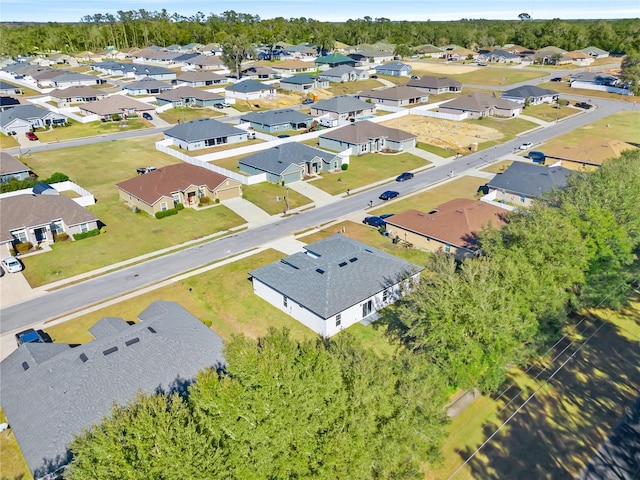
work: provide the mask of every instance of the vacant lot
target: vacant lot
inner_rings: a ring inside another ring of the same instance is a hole
[[[522,114],[536,118],[544,121],[551,122],[562,119],[580,112],[573,107],[569,106],[558,106],[554,104],[540,104],[542,105],[529,106],[524,109]]]
[[[343,95],[348,95],[360,92],[364,90],[378,88],[385,85],[377,79],[367,79],[358,81],[339,83],[331,83],[329,88],[327,90],[336,96]]]
[[[282,213],[288,203],[288,209],[297,208],[311,203],[310,199],[299,193],[282,185],[265,182],[264,183],[243,186],[243,197],[247,200],[253,203],[271,215]]]
[[[545,76],[547,72],[517,68],[487,67],[479,67],[468,65],[455,64],[456,62],[437,64],[422,62],[410,62],[413,68],[411,73],[414,75],[434,75],[438,76],[443,75],[451,78],[463,83],[479,85],[494,86],[510,85]]]
[[[81,138],[142,129],[152,127],[148,121],[141,118],[133,118],[117,122],[103,122],[99,121],[84,124],[71,120],[69,121],[69,125],[65,127],[60,127],[48,130],[36,131],[40,141],[44,143],[63,141],[77,138]]]
[[[179,107],[177,108],[173,108],[157,114],[157,116],[169,123],[174,124],[187,122],[203,118],[211,118],[224,116],[224,113],[209,108],[191,107]]]

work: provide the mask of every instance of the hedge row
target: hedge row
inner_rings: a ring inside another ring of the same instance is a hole
[[[179,211],[184,209],[184,205],[181,203],[177,203],[174,208],[158,212],[155,213],[155,217],[158,219],[177,214]]]
[[[86,232],[76,233],[73,234],[74,241],[75,240],[79,240],[99,235],[101,230],[97,229],[93,229]]]

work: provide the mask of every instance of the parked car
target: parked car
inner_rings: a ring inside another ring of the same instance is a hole
[[[306,105],[313,104],[314,102],[314,100],[310,98],[307,98],[302,101],[302,104]]]
[[[291,136],[287,134],[280,134],[282,135],[278,135],[277,138],[282,138],[280,139],[288,138]]]
[[[379,197],[382,200],[389,200],[395,198],[399,196],[399,192],[390,190],[382,193]]]
[[[526,150],[532,147],[532,143],[531,142],[528,142],[521,144],[519,148],[521,150]]]
[[[143,112],[142,117],[147,120],[153,120],[153,119],[152,115],[147,112]]]
[[[483,62],[477,62],[477,66],[483,66],[483,67],[487,66],[487,63]]]
[[[414,174],[410,172],[403,172],[403,173],[399,175],[396,179],[397,182],[404,182],[404,181],[412,179],[414,176]]]
[[[416,80],[419,79],[419,76],[415,75],[412,75],[411,78],[412,80]]]
[[[15,334],[16,341],[18,346],[19,346],[25,343],[46,343],[50,342],[50,337],[41,330],[37,331],[33,329],[29,329]]]
[[[555,77],[550,80],[552,82],[561,82],[562,80],[562,78],[560,77]]]
[[[15,273],[19,272],[23,270],[23,266],[14,256],[10,256],[5,258],[1,262],[2,266],[10,273]]]
[[[578,102],[574,105],[577,107],[585,109],[590,109],[594,106],[586,102]]]
[[[31,141],[35,141],[39,140],[36,134],[30,131],[25,133],[26,137]]]
[[[363,223],[366,225],[369,225],[377,228],[386,226],[386,221],[380,217],[378,216],[368,216],[363,219]]]
[[[223,109],[224,108],[224,104],[222,103],[218,103],[214,104],[215,107],[219,109]]]
[[[378,79],[378,75],[371,75],[370,78],[373,79]]]
[[[148,166],[150,167],[145,167],[137,168],[136,172],[140,175],[151,172],[156,170],[157,168],[153,166]]]

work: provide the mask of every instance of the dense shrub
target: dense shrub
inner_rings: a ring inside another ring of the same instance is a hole
[[[96,229],[95,229],[85,232],[77,233],[73,234],[74,241],[75,240],[79,240],[95,236],[97,236],[100,234],[100,230]]]
[[[54,242],[60,242],[65,241],[69,239],[69,235],[68,234],[63,232],[64,233],[53,234]]]
[[[55,172],[48,178],[42,181],[45,183],[50,183],[48,184],[61,182],[68,181],[69,179],[68,175],[65,174],[60,172]]]
[[[160,219],[169,216],[176,215],[179,211],[175,208],[171,208],[173,209],[170,209],[158,212],[155,213],[155,218]]]
[[[184,205],[181,203],[177,203],[174,208],[176,211],[180,211],[184,209]]]
[[[348,170],[349,165],[347,164],[342,164],[341,167],[342,170],[344,171]]]
[[[15,245],[15,249],[17,253],[22,254],[26,253],[31,250],[33,246],[31,242],[21,242],[23,243],[18,243]]]
[[[211,203],[211,198],[207,196],[204,196],[199,199],[199,204],[202,205],[206,205],[210,203]]]

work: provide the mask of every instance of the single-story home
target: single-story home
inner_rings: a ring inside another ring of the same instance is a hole
[[[440,105],[439,112],[457,114],[464,113],[468,113],[471,118],[479,118],[491,116],[506,117],[513,117],[519,115],[522,111],[523,105],[514,101],[498,98],[479,92],[472,93],[456,98]]]
[[[369,74],[366,70],[354,68],[353,66],[343,64],[321,72],[319,73],[319,77],[323,80],[336,83],[364,80],[369,79]]]
[[[146,77],[123,85],[123,90],[129,95],[155,95],[172,89],[174,87],[169,83],[149,77]]]
[[[303,73],[310,72],[315,72],[317,68],[313,62],[292,59],[278,62],[269,66],[273,69],[281,73],[290,74]]]
[[[374,116],[376,111],[375,104],[368,103],[348,95],[343,95],[324,100],[319,101],[311,105],[311,115],[315,117],[323,115],[327,115],[338,120],[347,121],[351,119],[355,119],[361,117]]]
[[[392,151],[399,152],[415,147],[417,136],[413,134],[397,129],[392,128],[365,120],[355,122],[337,129],[328,130],[319,136],[319,146],[330,150],[341,151],[351,148],[352,154],[357,155],[382,151]]]
[[[318,57],[314,60],[316,67],[321,67],[332,68],[341,65],[345,65],[349,66],[354,67],[358,62],[352,58],[338,53],[334,53],[327,55]]]
[[[130,205],[151,215],[172,208],[179,203],[187,207],[193,207],[198,205],[202,197],[208,197],[213,202],[226,200],[240,197],[242,194],[240,182],[202,167],[184,163],[166,166],[121,182],[115,185],[119,190],[120,199],[126,202]]]
[[[2,219],[0,226],[0,244],[30,242],[35,245],[42,242],[54,242],[56,234],[67,233],[71,238],[73,234],[98,229],[98,218],[71,198],[64,195],[41,195],[21,194],[13,196],[8,196],[0,199],[0,215]]]
[[[321,88],[329,88],[329,81],[318,77],[307,74],[301,74],[285,78],[280,80],[280,86],[282,89],[296,91],[303,93],[309,92]]]
[[[609,52],[606,51],[597,47],[591,46],[579,50],[595,58],[605,58],[609,56]]]
[[[228,83],[228,79],[224,76],[214,73],[206,71],[192,71],[181,73],[177,78],[178,85],[182,84],[193,87],[200,87],[224,84]]]
[[[125,117],[129,115],[140,115],[145,112],[155,112],[154,106],[128,97],[120,94],[115,94],[101,100],[84,103],[77,106],[83,114],[88,115],[94,114],[109,120],[114,118]]]
[[[458,198],[445,203],[428,213],[410,209],[387,218],[387,233],[391,236],[416,247],[434,252],[441,251],[453,254],[459,259],[475,255],[478,249],[477,234],[481,232],[484,227],[489,226],[499,229],[505,222],[505,216],[506,210],[482,201]]]
[[[342,167],[341,158],[336,154],[295,142],[288,142],[271,148],[260,151],[238,160],[240,171],[252,175],[266,172],[268,182],[277,183],[289,183],[302,180],[305,176],[318,174],[323,171],[330,172],[337,171]]]
[[[587,88],[594,85],[599,86],[604,86],[615,87],[620,86],[620,82],[619,78],[613,75],[601,72],[579,72],[571,75],[569,80],[572,88]]]
[[[460,93],[462,90],[462,83],[447,77],[442,77],[424,76],[417,79],[411,79],[405,86],[413,87],[426,93],[437,95],[444,93]]]
[[[431,44],[418,45],[420,46],[413,47],[413,50],[416,54],[426,56],[427,58],[431,57],[432,58],[442,58],[445,56],[445,52],[440,48]]]
[[[219,70],[223,70],[227,68],[222,60],[220,56],[214,55],[197,55],[199,56],[186,60],[185,63],[186,65],[200,71]]]
[[[424,267],[416,265],[340,234],[304,246],[305,251],[293,254],[281,260],[251,271],[254,293],[326,339],[360,321],[372,321],[378,318],[378,311],[400,299],[404,293],[418,283],[420,274]]]
[[[216,120],[209,118],[203,118],[179,124],[169,129],[164,132],[165,139],[171,140],[173,145],[190,151],[195,150],[213,147],[220,145],[244,142],[248,141],[248,135],[246,131]]]
[[[251,127],[255,130],[267,133],[274,133],[285,130],[308,129],[314,119],[311,116],[292,109],[283,109],[279,110],[272,110],[260,112],[250,112],[242,114],[240,118],[240,122],[247,122],[251,124]]]
[[[222,95],[214,93],[188,86],[182,86],[156,95],[156,103],[160,106],[170,103],[175,107],[179,107],[185,105],[189,106],[208,107],[224,103],[225,97]]]
[[[581,51],[571,51],[566,53],[558,63],[560,64],[571,63],[578,66],[583,66],[585,67],[590,65],[596,60],[591,56]]]
[[[20,105],[20,101],[18,99],[8,96],[0,96],[0,111],[3,111],[7,109],[15,107],[16,105]]]
[[[211,368],[224,369],[223,342],[218,335],[176,302],[155,301],[138,315],[137,323],[114,317],[104,317],[88,329],[94,340],[77,346],[61,343],[24,343],[0,362],[0,370],[3,384],[2,407],[31,473],[36,480],[57,479],[71,459],[69,444],[73,439],[111,414],[114,405],[125,406],[133,402],[138,394],[151,395],[159,392],[183,394],[201,370]]]
[[[87,86],[98,85],[106,82],[102,79],[98,78],[94,75],[90,75],[72,72],[65,72],[64,74],[55,77],[51,79],[51,85],[57,88],[64,88],[76,85]]]
[[[4,111],[0,112],[0,131],[6,135],[13,131],[19,134],[23,134],[33,129],[44,128],[55,125],[63,125],[67,123],[67,118],[64,116],[55,112],[29,104],[24,105],[17,105]]]
[[[530,105],[536,105],[544,103],[557,103],[559,98],[559,93],[532,85],[525,85],[508,90],[503,91],[501,98],[504,99],[514,101],[521,104],[527,103]]]
[[[268,80],[276,78],[280,78],[281,73],[272,68],[260,66],[249,66],[241,71],[241,77],[249,79]]]
[[[428,102],[429,95],[423,91],[404,85],[398,85],[389,88],[365,90],[361,92],[357,95],[359,99],[382,105],[387,105],[397,107],[415,105]]]
[[[108,61],[106,62],[98,62],[90,65],[91,69],[108,75],[121,76],[129,78],[142,79],[146,77],[150,77],[156,80],[163,80],[170,81],[176,79],[176,72],[172,70],[162,67],[137,64]]]
[[[488,191],[496,193],[495,200],[520,206],[527,207],[531,206],[533,202],[554,189],[562,189],[567,185],[567,181],[572,171],[560,166],[552,166],[548,167],[522,162],[514,162],[502,173],[497,175],[487,183]]]
[[[6,183],[12,180],[22,180],[36,176],[31,170],[31,169],[17,159],[12,155],[4,151],[0,151],[0,183]]]
[[[376,66],[375,69],[376,73],[379,74],[395,76],[408,76],[412,69],[411,65],[406,64],[396,61],[385,63],[386,64]]]
[[[358,51],[354,52],[348,54],[348,57],[352,59],[361,65],[366,64],[380,64],[384,62],[391,62],[394,58],[394,54],[389,51],[383,51],[375,49],[358,49]]]
[[[259,82],[251,79],[247,79],[225,87],[226,94],[228,97],[243,100],[256,100],[264,98],[273,99],[276,95],[276,89],[274,86]]]
[[[521,63],[522,59],[519,55],[503,50],[493,50],[493,51],[485,53],[478,55],[477,60],[481,62],[494,63]]]
[[[54,90],[49,93],[53,101],[57,102],[57,106],[60,108],[68,107],[74,104],[102,100],[108,96],[108,94],[101,90],[87,86],[72,86],[67,88]]]
[[[53,86],[52,82],[54,78],[60,76],[65,75],[65,70],[61,69],[39,68],[34,67],[32,70],[24,72],[23,77],[26,80],[34,81],[41,88]],[[94,82],[92,83],[96,84],[96,77],[93,77]]]
[[[0,94],[4,95],[8,95],[21,94],[23,93],[22,87],[14,85],[11,84],[3,81],[0,81]]]

